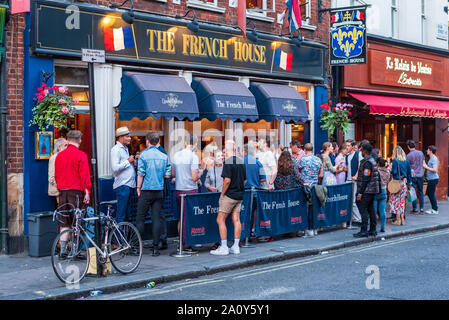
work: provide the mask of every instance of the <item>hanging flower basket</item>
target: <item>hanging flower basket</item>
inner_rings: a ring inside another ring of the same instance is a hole
[[[328,130],[329,134],[332,135],[336,129],[346,132],[348,129],[350,121],[349,116],[353,115],[348,109],[354,106],[351,104],[343,104],[339,103],[334,107],[332,112],[331,107],[326,103],[320,106],[321,108],[325,109],[321,114],[321,120],[320,118],[321,126],[322,130]]]
[[[39,91],[35,94],[36,98],[32,99],[36,102],[36,106],[32,110],[34,116],[29,125],[37,125],[42,132],[51,126],[60,129],[68,129],[67,124],[67,117],[74,117],[74,110],[73,103],[79,103],[78,99],[73,99],[66,93],[68,92],[67,88],[63,87],[54,86],[50,88],[44,84],[36,90]]]

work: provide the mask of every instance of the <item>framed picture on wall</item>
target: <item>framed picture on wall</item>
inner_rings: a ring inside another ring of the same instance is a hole
[[[35,159],[38,160],[48,159],[52,156],[53,152],[53,132],[47,131],[42,131],[40,132],[35,132]]]

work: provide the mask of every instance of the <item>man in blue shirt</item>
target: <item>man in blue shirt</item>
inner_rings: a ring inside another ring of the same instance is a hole
[[[159,136],[155,133],[149,133],[146,137],[146,144],[147,148],[141,154],[138,161],[137,194],[139,198],[138,201],[136,221],[136,225],[140,233],[143,234],[145,218],[146,214],[151,206],[153,245],[153,256],[159,256],[158,246],[161,232],[161,223],[160,214],[163,202],[164,178],[169,178],[171,173],[171,167],[167,155],[159,151],[156,146],[159,142]]]
[[[250,144],[244,144],[244,163],[246,171],[246,175],[247,181],[245,185],[245,190],[252,189],[250,188],[261,189],[261,183],[265,182],[266,180],[265,172],[263,166],[255,157],[255,151],[254,147]],[[254,213],[253,216],[253,221],[251,233],[251,240],[254,240],[256,237],[255,233],[256,221],[257,203],[255,195],[252,204],[253,204],[252,208]]]

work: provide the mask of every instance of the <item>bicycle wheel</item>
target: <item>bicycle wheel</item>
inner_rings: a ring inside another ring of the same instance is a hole
[[[79,283],[85,276],[88,270],[90,260],[87,243],[83,236],[75,235],[73,228],[64,231],[57,236],[54,241],[52,246],[51,257],[52,266],[56,275],[61,281],[67,285],[71,285]],[[60,239],[64,236],[69,239],[66,243],[66,255],[60,253]]]
[[[109,235],[108,244],[108,248],[110,256],[110,260],[115,269],[121,273],[126,274],[130,273],[136,270],[141,261],[143,246],[140,234],[137,229],[133,224],[126,222],[121,222],[113,229]]]

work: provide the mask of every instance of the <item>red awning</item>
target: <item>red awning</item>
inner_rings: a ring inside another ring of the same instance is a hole
[[[356,99],[362,101],[370,106],[370,114],[393,115],[401,116],[418,117],[441,118],[449,118],[449,101],[430,100],[406,98],[387,96],[353,93],[348,93]]]

